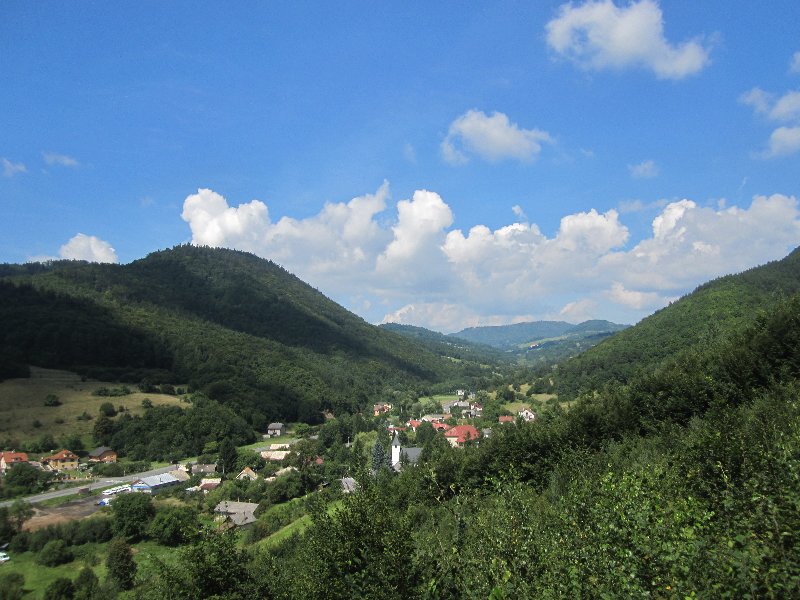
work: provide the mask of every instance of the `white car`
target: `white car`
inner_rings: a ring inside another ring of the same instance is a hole
[[[0,552],[0,563],[9,561],[10,560],[10,556],[5,552]]]

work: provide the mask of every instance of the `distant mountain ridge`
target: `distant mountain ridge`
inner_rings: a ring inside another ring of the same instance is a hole
[[[600,334],[609,334],[625,329],[627,325],[621,325],[602,320],[590,320],[576,325],[561,321],[546,321],[526,322],[508,325],[474,327],[466,328],[450,336],[507,350],[515,349],[525,344],[531,344],[552,338],[586,336]]]

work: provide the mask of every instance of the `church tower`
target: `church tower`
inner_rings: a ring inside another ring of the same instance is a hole
[[[391,451],[391,464],[393,468],[400,464],[401,446],[398,433],[396,431],[394,438],[392,442]]]

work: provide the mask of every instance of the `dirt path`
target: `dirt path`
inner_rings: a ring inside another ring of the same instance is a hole
[[[102,507],[96,506],[97,497],[88,497],[74,500],[56,507],[36,507],[34,515],[30,520],[26,522],[23,528],[30,531],[36,530],[50,525],[84,518],[98,511]]]

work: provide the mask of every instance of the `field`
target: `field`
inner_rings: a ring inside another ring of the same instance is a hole
[[[31,377],[27,379],[12,379],[0,382],[0,440],[10,439],[20,443],[35,439],[46,433],[51,434],[57,439],[68,434],[76,433],[89,439],[94,421],[76,419],[85,412],[96,418],[103,403],[110,402],[116,407],[124,406],[133,414],[143,413],[142,400],[148,397],[154,405],[181,404],[181,399],[176,396],[136,392],[123,396],[108,397],[91,395],[93,391],[103,387],[111,389],[120,387],[120,384],[88,380],[83,382],[81,377],[71,372],[31,367]],[[55,395],[62,404],[58,406],[44,406],[45,398],[51,394]],[[128,386],[135,391],[134,386]]]

